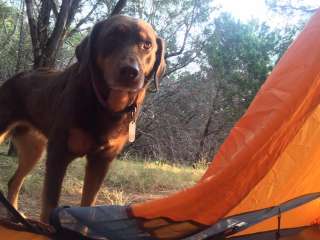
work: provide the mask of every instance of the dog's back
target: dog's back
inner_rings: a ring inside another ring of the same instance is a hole
[[[13,129],[19,124],[18,122],[23,114],[24,110],[23,104],[17,91],[16,86],[18,86],[17,82],[19,82],[24,79],[25,73],[19,73],[11,78],[4,82],[0,88],[0,130],[1,142],[3,141],[9,132]]]
[[[55,108],[57,108],[67,82],[67,78],[60,77],[64,73],[45,68],[41,69],[35,70],[20,73],[7,80],[0,88],[0,133],[6,132],[10,129],[12,129],[19,125],[37,126],[37,129],[45,135],[48,133],[50,124],[53,118]]]

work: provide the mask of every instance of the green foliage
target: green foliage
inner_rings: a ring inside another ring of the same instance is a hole
[[[275,31],[277,32],[276,37],[276,44],[274,53],[275,61],[275,62],[279,62],[278,61],[288,48],[293,41],[293,40],[297,35],[303,28],[306,22],[302,20],[303,21],[299,21],[299,23],[291,25],[288,25],[281,29],[276,29]]]
[[[0,81],[5,80],[10,77],[18,70],[29,69],[31,62],[31,47],[30,38],[27,33],[29,28],[23,18],[23,26],[20,26],[21,22],[21,14],[23,14],[20,9],[15,6],[14,4],[10,5],[0,0]],[[18,51],[21,51],[20,56],[20,61],[22,66],[17,67],[18,57]],[[25,34],[20,35],[22,31]],[[20,40],[21,35],[22,36],[21,41]],[[20,50],[19,45],[21,48]]]
[[[9,7],[5,2],[0,1],[0,66],[1,78],[5,78],[7,74],[4,73],[8,72],[12,72],[12,66],[15,66],[16,62],[16,56],[17,40],[18,38],[16,25],[18,10],[13,7]]]
[[[316,12],[316,11],[320,6],[319,1],[311,1],[283,0],[265,0],[266,5],[273,11],[278,13],[282,15],[287,15],[288,17],[292,17],[292,16],[296,17],[298,16],[303,19],[309,18],[312,14]]]
[[[234,20],[229,14],[223,14],[214,21],[214,29],[209,39],[210,44],[205,49],[209,65],[209,71],[212,71],[215,81],[217,82],[216,87],[226,101],[226,108],[234,113],[236,109],[237,117],[247,108],[257,91],[265,80],[272,69],[274,63],[274,59],[280,57],[291,42],[293,37],[297,29],[290,29],[291,33],[286,31],[286,38],[283,38],[279,31],[270,29],[266,24],[258,22],[254,20],[248,23],[244,23]]]
[[[75,49],[76,47],[81,41],[85,36],[88,33],[86,32],[82,33],[80,32],[76,32],[67,38],[61,49],[58,54],[56,62],[56,67],[59,68],[63,68],[68,65],[69,65],[72,60],[74,60],[75,56]]]

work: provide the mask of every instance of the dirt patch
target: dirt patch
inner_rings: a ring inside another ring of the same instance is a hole
[[[25,215],[28,218],[39,220],[41,209],[41,203],[40,196],[34,196],[27,194],[21,194],[19,204],[19,211]],[[134,193],[123,193],[126,201],[122,204],[126,204],[142,202],[163,197],[169,193],[166,192],[159,193],[148,194]],[[60,206],[79,206],[81,199],[81,194],[73,193],[64,193],[61,195]],[[107,205],[118,204],[111,200],[109,196],[102,193],[106,190],[99,194],[96,206],[97,205]]]

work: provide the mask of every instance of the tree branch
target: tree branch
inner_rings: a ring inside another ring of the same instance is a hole
[[[52,5],[50,1],[48,0],[44,1],[42,1],[42,4],[40,8],[37,25],[38,35],[38,40],[40,45],[40,49],[42,49],[44,48],[46,43],[47,43],[48,37],[48,30],[50,22],[50,14],[52,9]]]
[[[303,12],[304,13],[311,14],[317,11],[318,8],[314,8],[310,6],[309,7],[305,6],[294,6],[291,1],[286,2],[288,3],[283,4],[279,4],[275,1],[269,1],[271,0],[265,2],[269,5],[269,7],[275,11],[285,11],[289,13],[295,11]]]
[[[283,6],[279,5],[277,7],[283,10],[290,10],[299,11],[307,13],[312,13],[317,12],[315,11],[319,8],[313,8],[315,9],[310,8],[310,9],[306,7],[294,7],[294,6],[290,4],[291,5],[281,5]]]
[[[79,20],[79,21],[73,29],[71,29],[67,35],[67,37],[69,37],[76,33],[83,24],[88,21],[88,20],[93,13],[101,2],[101,0],[97,0],[96,2],[90,11],[86,16]]]
[[[125,6],[127,2],[127,0],[119,0],[115,6],[112,12],[111,11],[111,16],[115,15],[120,14],[120,13]]]
[[[26,6],[27,14],[29,25],[30,32],[32,43],[33,51],[34,55],[38,54],[37,53],[38,45],[38,38],[37,25],[34,14],[34,4],[32,0],[25,0]],[[36,57],[36,56],[33,57],[37,58]]]
[[[66,29],[66,25],[70,11],[72,2],[69,0],[63,0],[61,5],[59,14],[52,33],[47,43],[47,50],[46,48],[47,55],[49,55],[57,49],[63,38],[63,34],[65,33]]]
[[[71,5],[70,9],[69,14],[66,25],[66,29],[68,29],[69,28],[71,24],[74,19],[76,13],[79,8],[81,1],[82,0],[73,0],[71,4]]]
[[[58,12],[58,5],[55,0],[50,0],[51,6],[51,7],[56,18],[58,18],[59,13]]]
[[[195,19],[195,15],[196,3],[197,1],[195,0],[194,2],[194,6],[193,6],[191,18],[189,23],[190,24],[186,23],[186,30],[184,36],[183,43],[179,51],[171,53],[166,54],[165,58],[167,59],[168,58],[180,55],[181,54],[182,54],[185,48],[190,31]]]
[[[188,60],[182,63],[180,63],[174,66],[165,73],[163,77],[169,76],[171,74],[176,71],[185,67],[195,60],[198,56],[199,52],[201,52],[204,47],[205,43],[204,40],[201,44],[201,46],[199,50],[195,53],[193,57],[188,57]]]

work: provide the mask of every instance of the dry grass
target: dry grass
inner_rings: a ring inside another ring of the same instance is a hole
[[[126,204],[130,203],[158,197],[185,188],[192,186],[203,174],[206,168],[200,164],[193,167],[171,165],[161,161],[140,161],[136,159],[120,159],[113,162],[109,173],[103,185],[98,201],[99,204]],[[63,185],[62,204],[77,205],[80,200],[84,174],[85,159],[78,159],[70,165]],[[38,208],[44,173],[44,164],[42,160],[27,178],[21,190],[22,196],[19,201],[24,208],[32,208],[25,211],[36,215],[38,215],[38,209],[33,213],[33,208]],[[7,186],[7,182],[15,170],[17,162],[15,158],[8,157],[3,153],[7,150],[5,146],[0,146],[0,189],[6,192]]]

